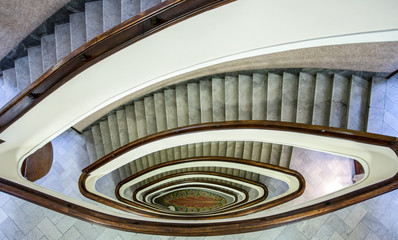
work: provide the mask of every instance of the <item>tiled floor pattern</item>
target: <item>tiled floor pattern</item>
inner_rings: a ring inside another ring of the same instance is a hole
[[[224,236],[191,238],[159,236],[131,233],[109,229],[69,217],[5,194],[0,192],[0,239],[83,239],[91,240],[98,239],[115,239],[119,240],[134,239],[224,239],[248,240],[257,239],[271,240],[312,239],[326,239],[333,240],[344,239],[389,240],[398,239],[398,190],[383,195],[332,213],[308,220],[268,230],[250,233]],[[81,159],[87,159],[84,143],[76,133],[71,130],[66,132],[53,141],[55,153],[62,157],[62,161],[55,160],[54,166],[49,175],[38,182],[39,184],[79,199],[82,198],[75,184],[71,184],[72,179],[77,179],[81,170],[88,162]],[[383,134],[398,136],[398,79],[394,79],[387,84],[386,101],[384,112]],[[64,183],[65,178],[69,180],[68,184]],[[60,149],[56,146],[66,146]],[[61,184],[51,184],[56,182]]]

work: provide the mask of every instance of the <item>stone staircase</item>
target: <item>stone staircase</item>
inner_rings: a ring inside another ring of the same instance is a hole
[[[368,115],[373,113],[370,104],[372,86],[381,81],[374,75],[355,72],[322,70],[305,70],[287,69],[283,70],[258,71],[219,75],[192,80],[162,89],[147,95],[115,110],[84,130],[90,159],[93,162],[110,152],[130,142],[142,137],[169,129],[200,123],[239,120],[266,120],[294,122],[342,128],[363,131],[367,131]],[[197,156],[222,156],[235,157],[254,160],[284,167],[289,167],[293,147],[269,143],[249,142],[208,142],[210,143],[193,144],[166,150],[143,157],[119,169],[119,173],[121,180],[147,167],[163,162],[181,158]],[[259,176],[234,170],[231,174],[258,181]],[[208,171],[218,171],[214,168],[209,168]]]
[[[3,106],[25,88],[41,76],[45,72],[63,58],[86,42],[122,22],[152,7],[161,2],[161,0],[103,0],[99,1],[91,1],[85,3],[85,11],[71,14],[69,16],[69,22],[57,25],[55,25],[54,34],[46,35],[41,37],[41,45],[31,47],[27,49],[27,56],[16,59],[14,63],[15,67],[5,70],[0,78],[0,108]]]

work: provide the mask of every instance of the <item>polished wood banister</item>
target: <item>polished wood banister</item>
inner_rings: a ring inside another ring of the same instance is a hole
[[[178,189],[185,188],[195,189],[196,188],[204,188],[222,192],[226,194],[232,195],[235,199],[231,204],[235,203],[239,203],[246,202],[248,199],[248,192],[243,189],[240,189],[236,187],[227,185],[228,184],[223,184],[218,182],[207,180],[182,180],[184,181],[179,181],[179,184],[184,183],[187,185],[177,186],[176,186],[167,190],[167,192],[177,191]],[[226,188],[231,188],[236,190],[239,191],[245,195],[245,198],[241,201],[239,202],[238,195],[232,191],[217,186],[222,186]],[[144,198],[145,200],[148,195],[161,189],[160,186],[159,188],[155,188],[143,194],[143,200]],[[164,193],[165,192],[158,192],[160,193],[155,193],[153,197],[151,197],[151,203],[155,204],[155,200],[154,199]],[[197,183],[202,183],[213,184],[211,185],[202,185]],[[170,185],[162,186],[162,188],[165,187],[172,186]]]
[[[7,193],[39,205],[67,215],[88,221],[117,229],[150,234],[154,234],[178,236],[206,236],[228,234],[242,233],[267,229],[289,223],[314,217],[334,211],[391,191],[398,188],[398,173],[392,177],[382,181],[346,194],[302,208],[271,216],[245,220],[226,222],[193,224],[183,223],[170,223],[129,219],[108,214],[72,203],[49,194],[30,188],[29,187],[0,177],[0,190]],[[289,129],[294,132],[300,132],[305,134],[322,135],[327,134],[332,137],[387,147],[394,151],[398,157],[398,142],[396,138],[392,137],[341,129],[326,127],[322,127],[304,124],[277,122],[272,122],[273,129],[278,130],[282,130]],[[269,124],[263,123],[263,128],[270,124],[268,121]],[[170,135],[176,134],[176,128]]]
[[[118,51],[134,43],[143,39],[152,34],[198,14],[212,9],[236,0],[167,0],[112,28],[89,41],[65,57],[32,83],[0,109],[0,133],[21,117],[50,94],[65,83],[81,72],[97,62]]]
[[[122,183],[123,181],[117,185],[115,190],[115,194],[118,200],[133,206],[140,207],[144,209],[148,209],[148,207],[152,207],[148,204],[143,204],[139,203],[135,193],[154,184],[170,178],[187,175],[197,174],[202,175],[211,175],[223,177],[232,179],[252,184],[257,186],[263,189],[264,193],[261,197],[254,201],[251,201],[241,206],[235,210],[246,208],[256,204],[267,199],[268,194],[268,190],[266,186],[260,183],[250,180],[238,177],[231,175],[220,173],[208,172],[193,171],[189,172],[185,172],[168,175],[138,188],[137,188],[133,194],[133,201],[123,198],[120,194],[120,188],[123,184]],[[173,214],[180,215],[186,215],[180,219],[195,219],[193,220],[203,219],[217,219],[222,217],[235,216],[245,215],[253,212],[259,210],[272,207],[288,201],[301,195],[304,190],[305,184],[304,178],[298,178],[302,187],[295,192],[284,198],[277,201],[274,201],[264,204],[262,208],[257,207],[255,210],[251,209],[247,209],[243,211],[239,212],[235,212],[230,214],[226,214],[214,216],[209,216],[208,212],[201,214],[196,214],[193,216],[191,214],[177,213]],[[154,214],[146,214],[146,216],[151,217],[162,217]],[[108,202],[106,203],[110,206],[114,207],[114,203]],[[179,218],[173,215],[172,219],[179,219]],[[181,162],[186,162],[190,160],[185,159]],[[216,213],[222,213],[227,211],[225,210]],[[138,173],[136,176],[142,175],[142,173]],[[92,195],[87,195],[91,198]],[[154,170],[159,168],[153,168]],[[155,212],[163,213],[159,211]],[[186,217],[191,215],[192,217]],[[88,193],[83,193],[84,195]],[[169,164],[173,165],[174,163]],[[122,210],[122,208],[118,208]]]
[[[187,133],[210,130],[237,129],[256,129],[271,130],[286,131],[309,134],[328,137],[342,138],[363,143],[368,143],[381,146],[390,146],[396,143],[396,138],[388,136],[345,129],[331,127],[311,125],[299,123],[271,121],[255,120],[241,120],[239,121],[215,122],[198,124],[181,127],[163,131],[141,138],[123,146],[108,154],[82,170],[84,172],[90,172],[101,167],[114,159],[124,154],[132,149],[136,148],[153,141],[162,139],[180,134]]]

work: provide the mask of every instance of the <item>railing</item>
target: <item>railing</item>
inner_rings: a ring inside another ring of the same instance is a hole
[[[97,62],[122,49],[149,36],[154,33],[203,12],[233,1],[235,0],[168,0],[122,23],[89,41],[64,58],[21,92],[0,109],[0,133],[21,117],[50,94],[81,72]]]
[[[271,216],[239,221],[195,224],[179,223],[170,223],[151,221],[134,220],[108,214],[77,205],[50,195],[27,187],[0,177],[0,189],[5,192],[18,197],[59,212],[78,218],[119,229],[144,233],[171,235],[197,236],[241,233],[266,229],[328,213],[385,193],[398,188],[398,172],[392,177],[354,191],[305,207]],[[328,127],[323,127],[296,123],[257,121],[237,121],[235,122],[208,123],[170,130],[152,135],[138,140],[109,154],[85,169],[83,175],[86,175],[89,171],[100,167],[120,155],[127,152],[133,147],[138,147],[148,142],[161,138],[194,131],[216,129],[231,129],[235,128],[242,129],[268,129],[280,131],[287,131],[347,140],[391,148],[398,156],[398,142],[396,138],[374,134]]]

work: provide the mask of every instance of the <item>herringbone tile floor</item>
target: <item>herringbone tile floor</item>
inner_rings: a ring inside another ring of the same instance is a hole
[[[0,239],[34,239],[79,239],[84,240],[105,239],[116,240],[139,239],[225,239],[248,240],[258,239],[271,240],[314,239],[323,239],[336,240],[342,239],[391,240],[398,239],[398,190],[394,191],[338,211],[308,220],[264,231],[242,234],[212,237],[202,237],[194,238],[157,236],[124,232],[106,228],[69,217],[19,199],[0,192]],[[70,184],[77,181],[81,171],[88,163],[88,159],[83,138],[72,130],[68,130],[53,141],[55,154],[54,165],[49,174],[36,183],[70,196],[87,201],[79,192],[77,184]],[[380,133],[388,135],[398,136],[398,77],[388,82],[387,86],[383,125]]]

